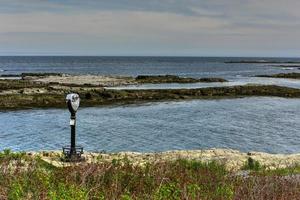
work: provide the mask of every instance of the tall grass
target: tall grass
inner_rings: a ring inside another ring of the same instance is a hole
[[[253,175],[245,177],[235,176],[230,172],[226,171],[224,166],[215,162],[207,163],[203,163],[196,161],[180,160],[155,163],[138,166],[131,163],[127,160],[115,160],[112,162],[101,162],[61,168],[56,168],[46,163],[39,158],[35,158],[29,157],[24,154],[17,154],[9,152],[0,153],[0,199],[62,199],[66,200],[87,199],[153,199],[157,200],[182,199],[290,199],[296,199],[300,197],[300,180],[291,175],[287,176],[282,176],[275,174],[253,173]]]

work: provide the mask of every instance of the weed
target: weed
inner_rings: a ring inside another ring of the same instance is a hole
[[[102,200],[105,199],[122,199],[126,200],[137,199],[155,199],[159,200],[170,199],[276,199],[297,199],[300,195],[299,179],[290,176],[281,176],[277,174],[286,174],[286,171],[254,171],[248,178],[233,176],[230,172],[226,171],[224,165],[214,162],[205,163],[194,160],[188,160],[164,161],[153,163],[147,163],[143,166],[138,166],[128,161],[128,158],[114,160],[111,162],[97,162],[89,164],[84,164],[61,168],[53,167],[37,157],[33,159],[27,159],[25,167],[16,162],[15,158],[20,159],[21,155],[14,157],[10,151],[1,152],[0,173],[0,198],[5,199],[96,199]],[[256,170],[260,169],[259,165],[254,161],[248,161],[247,168]],[[288,173],[295,172],[297,168],[293,171],[287,168]]]
[[[245,164],[242,168],[244,170],[249,170],[258,171],[263,169],[263,168],[259,162],[250,157],[249,157]]]

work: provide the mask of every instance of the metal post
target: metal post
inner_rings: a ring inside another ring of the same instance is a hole
[[[75,113],[72,113],[71,116],[70,127],[71,125],[71,147],[70,152],[71,156],[76,155],[76,134],[75,129],[76,121],[76,117]]]
[[[80,99],[78,94],[68,94],[66,98],[67,105],[69,110],[71,114],[70,120],[71,136],[70,141],[71,139],[71,145],[65,146],[63,148],[63,153],[65,156],[65,161],[74,162],[84,161],[84,158],[80,156],[83,154],[83,147],[79,146],[76,146],[76,113],[79,106]]]

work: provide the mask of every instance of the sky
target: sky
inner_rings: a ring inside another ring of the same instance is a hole
[[[294,0],[0,0],[0,55],[88,55],[111,56],[247,56],[300,57],[300,0]]]

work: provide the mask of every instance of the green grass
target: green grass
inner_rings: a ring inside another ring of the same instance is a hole
[[[258,175],[258,174],[266,176],[268,175],[279,176],[286,176],[300,174],[300,165],[297,165],[285,168],[269,169],[268,169],[264,166],[263,166],[257,161],[250,157],[247,160],[244,165],[241,169],[244,170],[248,170],[252,172],[256,172],[254,173]]]
[[[299,167],[294,169],[277,170],[269,171],[261,168],[257,170],[257,163],[251,169],[253,173],[248,177],[235,176],[232,172],[226,170],[224,165],[219,164],[215,162],[205,163],[192,160],[183,160],[169,161],[154,163],[148,163],[143,166],[137,166],[132,164],[128,159],[114,160],[111,162],[101,162],[101,159],[96,163],[60,168],[53,167],[37,157],[33,158],[28,156],[24,153],[13,153],[6,149],[5,151],[0,153],[0,199],[48,199],[52,200],[61,199],[67,200],[100,199],[122,199],[126,200],[135,199],[152,199],[156,200],[183,199],[273,199],[295,199],[300,196],[300,180],[294,179],[293,174],[299,172]],[[286,179],[286,174],[292,177]]]

